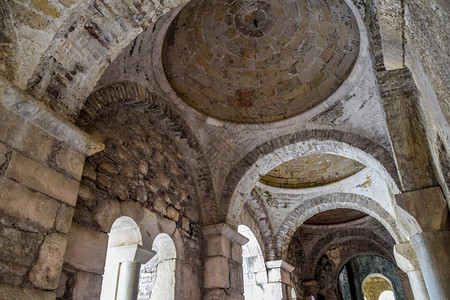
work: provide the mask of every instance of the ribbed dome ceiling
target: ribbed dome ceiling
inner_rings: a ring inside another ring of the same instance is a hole
[[[343,0],[268,0],[264,1],[226,0],[193,0],[185,6],[172,23],[167,33],[163,47],[163,63],[167,79],[180,98],[199,111],[216,118],[232,122],[249,123],[271,122],[288,118],[301,113],[315,106],[330,96],[346,78],[354,65],[359,51],[359,34],[355,18]]]

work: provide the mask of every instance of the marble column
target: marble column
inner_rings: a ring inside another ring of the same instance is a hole
[[[230,300],[232,299],[241,300],[245,299],[243,295],[244,291],[242,257],[242,246],[248,242],[248,239],[230,227],[229,225],[223,223],[203,227],[202,230],[206,245],[206,249],[204,265],[204,286],[205,292],[203,300]]]
[[[117,287],[117,293],[115,297],[116,300],[136,300],[138,293],[138,287],[140,272],[140,268],[141,264],[137,262],[133,261],[125,262],[120,263]]]
[[[404,193],[395,196],[397,204],[398,223],[401,230],[407,234],[411,245],[416,255],[430,299],[438,300],[450,299],[450,255],[450,245],[449,216],[448,207],[444,196],[440,187],[433,187]],[[410,275],[416,277],[417,273]],[[420,268],[413,268],[417,270]]]
[[[415,300],[430,300],[428,293],[422,274],[421,268],[415,251],[410,242],[406,242],[408,243],[403,243],[394,245],[394,256],[396,260],[397,265],[401,270],[407,274],[412,292]]]
[[[411,239],[411,244],[416,251],[418,260],[420,265],[425,283],[431,299],[442,300],[450,299],[450,231],[435,231],[415,235]]]

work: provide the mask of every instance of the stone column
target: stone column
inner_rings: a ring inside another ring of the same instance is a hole
[[[141,264],[134,261],[124,262],[120,263],[117,287],[117,291],[116,295],[114,299],[119,300],[136,300],[138,293],[138,288],[140,272],[140,268]]]
[[[450,299],[450,231],[434,231],[415,235],[411,239],[411,243],[417,254],[427,288],[432,299]]]
[[[429,300],[428,292],[424,281],[419,263],[417,258],[416,253],[410,243],[403,243],[394,245],[394,256],[396,260],[397,266],[401,269],[407,274],[410,284],[411,289],[414,296],[414,299],[419,300],[423,299],[425,300]]]
[[[211,225],[203,227],[202,230],[206,245],[206,249],[204,265],[204,290],[205,288],[204,300],[210,300],[235,299],[243,300],[244,286],[243,279],[242,256],[242,246],[248,242],[248,239],[234,230],[226,224],[221,224]]]
[[[412,247],[415,251],[430,298],[434,300],[446,299],[450,299],[450,262],[450,237],[448,211],[447,205],[443,193],[439,187],[431,188],[404,193],[395,197],[398,205],[398,211],[403,219],[399,221],[400,228],[409,233],[409,239]]]
[[[266,262],[266,264],[268,275],[268,286],[271,292],[271,296],[270,299],[279,299],[286,300],[291,299],[291,279],[290,274],[295,268],[282,260],[277,260],[275,261],[270,261]]]

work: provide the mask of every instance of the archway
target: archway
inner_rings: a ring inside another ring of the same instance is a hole
[[[244,288],[244,297],[247,299],[264,299],[265,292],[264,285],[268,283],[267,273],[263,255],[257,239],[251,230],[246,225],[238,225],[238,232],[250,240],[242,248],[243,266]]]
[[[156,252],[156,254],[151,260],[141,267],[139,282],[139,289],[138,300],[171,300],[175,299],[175,287],[176,255],[176,249],[173,241],[169,235],[161,233],[154,239],[152,250]]]
[[[364,280],[362,284],[362,289],[365,300],[395,300],[392,285],[389,280],[384,275],[380,274],[370,274]]]

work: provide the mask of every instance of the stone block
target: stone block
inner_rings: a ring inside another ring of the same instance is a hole
[[[244,293],[243,271],[243,268],[241,264],[235,263],[230,263],[230,288],[241,293]]]
[[[174,207],[170,206],[168,207],[167,208],[167,217],[175,221],[178,221],[179,217],[179,213]]]
[[[57,201],[40,193],[36,192],[21,184],[2,176],[0,178],[0,209],[11,216],[17,217],[26,222],[30,222],[34,225],[47,230],[51,229],[54,225],[56,216],[60,203]]]
[[[63,233],[67,233],[70,229],[72,222],[74,212],[74,208],[68,205],[62,204],[61,203],[59,211],[56,218],[55,227],[56,230]]]
[[[112,199],[104,199],[95,209],[93,213],[95,221],[99,224],[100,228],[105,232],[109,232],[113,223],[116,219],[122,215],[121,206],[118,200]]]
[[[89,162],[85,162],[82,174],[82,176],[90,179],[95,181],[97,176],[97,172],[95,171],[95,167],[90,163]]]
[[[56,300],[56,293],[52,292],[45,291],[41,291],[36,289],[16,287],[11,286],[7,285],[0,285],[0,300],[10,300],[14,299],[27,300]]]
[[[22,155],[15,153],[12,157],[10,164],[6,173],[6,177],[13,179],[35,190],[61,201],[70,205],[75,206],[78,192],[79,182],[53,170],[44,165]]]
[[[103,271],[105,263],[108,238],[107,234],[95,231],[86,227],[80,225],[76,223],[73,223],[67,237],[67,249],[65,257],[65,263],[78,270],[81,270],[97,274],[103,274]]]
[[[190,229],[190,220],[187,218],[183,216],[182,219],[181,226],[183,230],[188,232]]]
[[[398,205],[412,216],[413,216],[424,232],[429,232],[439,230],[448,230],[449,226],[449,218],[448,207],[444,196],[439,186],[430,188],[403,193],[395,196],[396,201]]]
[[[58,298],[63,297],[64,294],[66,289],[66,286],[68,278],[67,274],[65,272],[61,272],[60,277],[59,283],[58,286],[56,290],[56,295]]]
[[[167,215],[167,205],[165,201],[161,198],[159,197],[154,201],[153,206],[153,208],[155,211],[160,213],[164,215]]]
[[[210,257],[205,260],[204,270],[204,288],[208,289],[215,288],[230,288],[229,267],[228,259],[226,257],[214,256],[215,257]]]
[[[56,154],[56,162],[59,168],[63,170],[69,175],[77,180],[81,180],[83,172],[84,163],[85,159],[81,153],[77,152],[71,148],[66,147],[59,150]]]
[[[231,256],[232,260],[238,263],[242,264],[243,260],[242,253],[242,247],[240,244],[236,243],[232,243],[231,250]]]
[[[101,291],[102,283],[102,277],[103,276],[85,272],[78,272],[76,276],[73,292],[73,300],[90,300],[99,299]]]
[[[122,212],[124,216],[128,216],[132,218],[138,224],[139,224],[141,220],[145,217],[146,213],[141,204],[135,201],[121,201],[120,203]]]
[[[206,238],[206,255],[210,257],[213,256],[222,256],[227,258],[231,258],[231,241],[227,238],[221,235],[212,235],[214,236],[209,236]]]
[[[58,288],[59,279],[64,259],[64,254],[66,250],[66,235],[58,233],[54,233],[45,237],[44,243],[41,246],[38,259],[31,269],[29,276],[30,281],[37,287],[43,289],[52,290]]]

